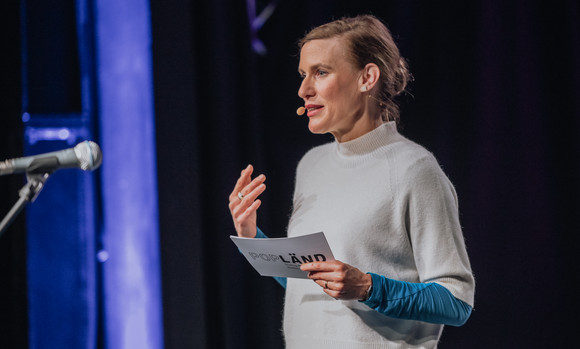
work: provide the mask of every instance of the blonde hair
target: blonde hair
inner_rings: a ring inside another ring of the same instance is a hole
[[[379,19],[371,15],[362,15],[355,17],[347,17],[324,24],[309,31],[298,43],[300,50],[308,41],[338,37],[342,37],[346,40],[348,53],[352,62],[358,69],[362,69],[369,63],[374,63],[379,67],[380,73],[377,96],[372,96],[378,100],[381,110],[381,116],[384,121],[399,121],[399,107],[394,98],[405,91],[408,83],[412,78],[405,60],[401,56],[389,30]]]

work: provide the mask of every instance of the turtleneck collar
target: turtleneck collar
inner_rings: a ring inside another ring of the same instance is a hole
[[[371,153],[381,147],[393,142],[398,134],[396,124],[393,120],[390,122],[384,123],[373,130],[355,139],[342,143],[335,141],[337,153],[341,157],[346,157],[359,156]]]

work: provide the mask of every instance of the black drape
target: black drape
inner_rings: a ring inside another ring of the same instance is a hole
[[[402,133],[433,151],[458,191],[462,224],[477,283],[475,311],[463,328],[445,328],[441,348],[562,347],[572,343],[573,316],[580,310],[570,282],[579,274],[574,252],[578,228],[578,169],[579,66],[580,12],[576,1],[543,2],[523,1],[418,2],[414,1],[279,1],[276,10],[257,34],[269,51],[264,57],[252,52],[244,2],[237,1],[196,2],[180,0],[152,2],[153,10],[156,94],[166,338],[169,347],[246,348],[282,347],[280,327],[283,292],[274,281],[256,276],[227,237],[234,233],[226,201],[240,170],[250,162],[268,177],[258,223],[270,236],[283,236],[290,208],[295,166],[302,154],[313,145],[329,141],[331,137],[310,135],[304,120],[293,113],[299,104],[296,41],[310,27],[347,14],[372,13],[383,19],[391,29],[415,77],[410,96],[402,99]],[[267,4],[258,0],[258,11]]]
[[[371,13],[383,19],[391,30],[415,77],[410,94],[402,99],[401,133],[431,150],[457,188],[462,225],[477,283],[475,309],[466,325],[460,328],[446,327],[440,348],[553,348],[573,346],[580,304],[575,294],[574,284],[580,268],[575,258],[580,226],[578,218],[580,131],[580,9],[577,1],[471,1],[467,2],[387,1],[278,1],[278,7],[257,34],[269,51],[263,56],[252,52],[245,1],[155,0],[151,2],[154,65],[165,334],[166,348],[282,348],[281,328],[283,289],[271,279],[259,277],[240,255],[228,236],[235,233],[227,207],[228,196],[242,168],[251,163],[268,177],[258,224],[272,237],[284,236],[291,203],[295,167],[302,154],[314,145],[332,140],[328,135],[310,135],[306,119],[293,113],[299,105],[296,40],[309,28],[341,16]],[[19,220],[14,231],[0,239],[1,281],[0,342],[22,348],[26,342],[26,308],[23,219]],[[2,97],[0,123],[0,160],[21,154],[17,5],[4,1],[0,14],[13,29],[3,32],[3,72]],[[0,178],[3,213],[16,201],[19,178]],[[268,2],[256,1],[259,11]]]
[[[23,131],[21,119],[21,87],[20,69],[21,65],[20,56],[20,10],[18,1],[5,1],[0,3],[0,20],[1,26],[0,34],[0,161],[23,155]],[[24,215],[20,214],[0,239],[0,346],[8,348],[26,348],[28,344],[27,331],[28,322],[27,311],[26,264],[25,250],[26,246],[25,223]],[[18,191],[25,183],[23,178],[19,176],[2,176],[0,180],[0,220],[4,217],[19,198]]]

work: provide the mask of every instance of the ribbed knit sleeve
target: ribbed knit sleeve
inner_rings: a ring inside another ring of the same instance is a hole
[[[412,245],[415,263],[421,283],[436,282],[442,285],[457,298],[472,306],[474,302],[474,280],[466,250],[459,219],[457,198],[454,187],[438,165],[434,157],[429,154],[416,160],[403,174],[405,180],[402,180],[399,195],[404,196],[400,199],[404,204],[405,226]]]
[[[433,323],[460,326],[466,322],[472,312],[472,307],[466,303],[456,298],[444,287],[436,283],[415,283],[393,280],[377,274],[369,273],[372,277],[373,283],[372,291],[368,299],[363,302],[370,307],[385,315],[397,318],[411,320],[418,320]]]

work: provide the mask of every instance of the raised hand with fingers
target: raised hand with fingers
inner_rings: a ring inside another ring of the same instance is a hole
[[[253,168],[252,165],[248,165],[241,173],[232,192],[229,196],[229,207],[238,236],[253,238],[256,236],[257,228],[257,210],[261,204],[261,200],[257,197],[263,193],[266,187],[264,183],[266,177],[262,174],[252,179]]]

